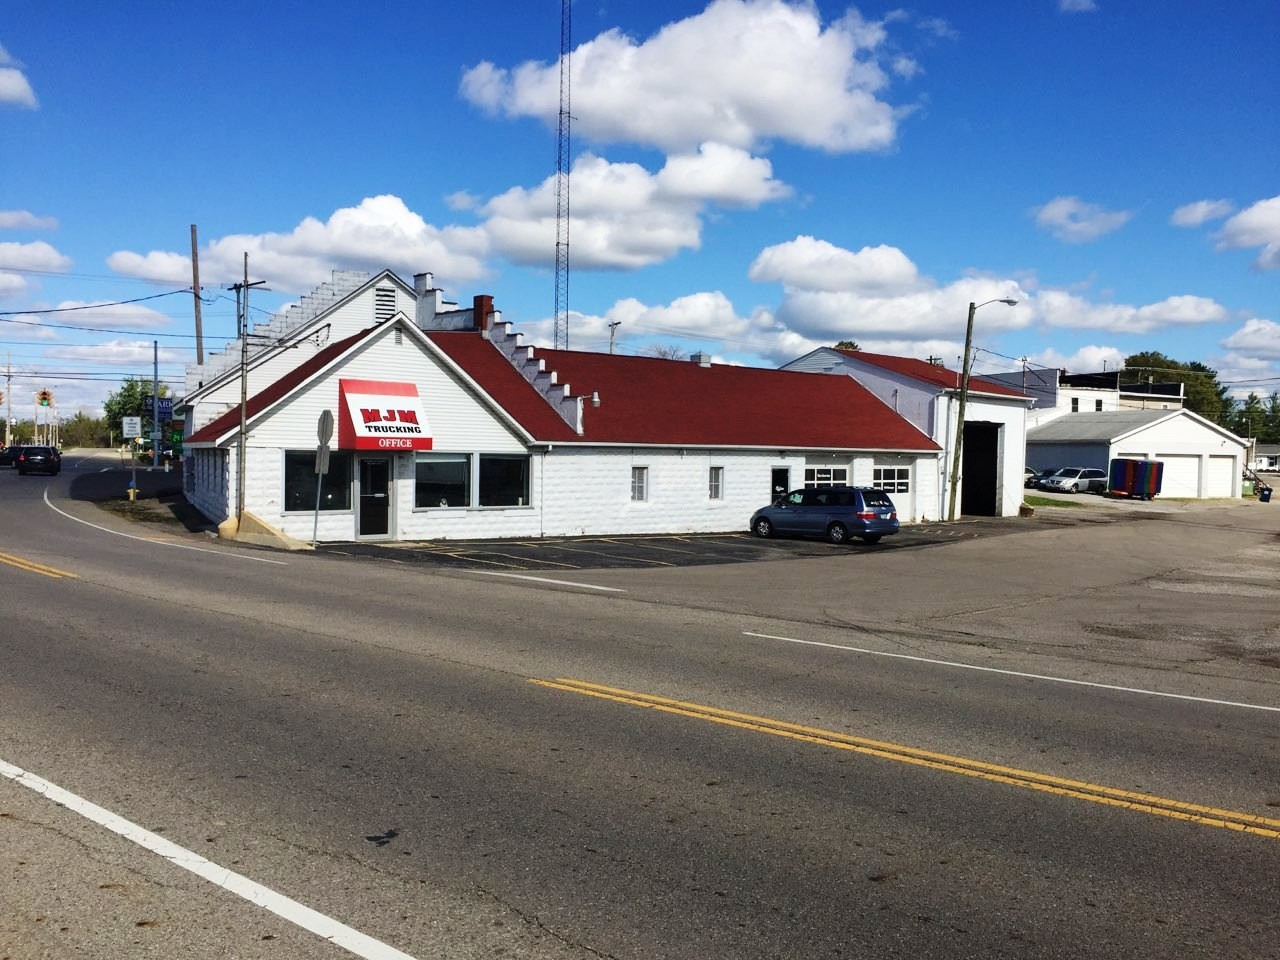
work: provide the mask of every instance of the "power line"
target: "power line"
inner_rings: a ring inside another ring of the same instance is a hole
[[[0,311],[0,317],[23,315],[40,315],[69,312],[132,304],[160,298],[180,293],[185,294],[192,292],[190,287],[180,290],[174,290],[148,296],[124,300],[68,307],[31,310],[33,309],[14,311]]]

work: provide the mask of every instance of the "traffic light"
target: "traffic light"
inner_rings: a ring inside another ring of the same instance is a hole
[[[53,395],[51,391],[47,389],[41,389],[37,394],[37,400],[40,406],[47,407],[51,405],[53,399]]]

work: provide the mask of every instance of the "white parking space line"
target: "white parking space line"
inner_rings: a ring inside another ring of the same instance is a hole
[[[545,583],[560,586],[568,586],[607,592],[629,592],[624,589],[542,577],[484,570],[474,570],[469,572],[488,576],[501,577]]]
[[[0,759],[0,774],[105,828],[157,854],[177,866],[189,871],[366,960],[415,960],[411,956],[213,862],[47,781]]]
[[[95,524],[72,515],[58,508],[51,503],[46,489],[44,493],[44,501],[48,507],[62,516],[100,531],[113,535],[157,545],[216,555],[236,559],[279,565],[288,565],[286,561],[277,560],[218,550],[213,550],[128,534]]]
[[[1088,687],[1141,695],[1270,712],[1280,712],[1280,707],[1202,697],[1067,678],[1023,672],[903,654],[880,651],[844,645],[743,631],[743,635],[757,638],[831,649],[942,666],[1004,675],[1021,678]]]

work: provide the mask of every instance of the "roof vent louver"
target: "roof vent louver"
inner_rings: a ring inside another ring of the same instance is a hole
[[[375,291],[374,304],[374,316],[375,322],[383,322],[390,319],[396,313],[396,290],[391,287],[377,287]]]

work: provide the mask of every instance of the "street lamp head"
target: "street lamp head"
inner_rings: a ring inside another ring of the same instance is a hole
[[[1009,298],[1005,298],[998,301],[1006,305],[1011,306],[1015,306],[1019,301],[1015,299]]]

